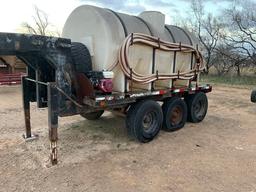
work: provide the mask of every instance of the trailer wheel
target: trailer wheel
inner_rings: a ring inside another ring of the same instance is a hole
[[[177,97],[172,97],[174,98],[170,98],[164,101],[164,103],[162,106],[163,113],[164,117],[163,124],[163,130],[171,132],[171,131],[175,131],[179,129],[183,128],[187,120],[187,106],[186,104],[181,98]]]
[[[251,102],[252,102],[256,103],[256,90],[253,90],[251,94]]]
[[[81,113],[80,115],[85,118],[89,120],[96,120],[100,118],[104,112],[104,110],[102,110],[98,111],[89,113]]]
[[[200,122],[205,118],[208,108],[208,100],[206,94],[202,92],[199,92],[193,95],[190,95],[185,98],[188,108],[188,120],[191,122],[196,123]]]
[[[86,73],[92,70],[92,65],[91,56],[89,51],[85,45],[81,43],[76,42],[72,42],[71,47],[71,54],[72,60],[74,64],[76,72],[81,73]]]
[[[130,107],[127,114],[126,120],[126,124],[128,131],[129,135],[134,138],[143,143],[149,142],[154,139],[154,137],[158,134],[160,130],[162,125],[163,117],[162,111],[160,106],[157,102],[150,100],[144,100],[130,106]]]

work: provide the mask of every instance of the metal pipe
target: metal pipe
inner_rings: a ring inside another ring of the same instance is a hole
[[[35,80],[34,79],[26,78],[26,80],[36,83],[41,84],[47,86],[49,84],[47,83]]]
[[[48,99],[48,122],[49,132],[50,148],[51,152],[50,157],[51,162],[53,165],[57,164],[57,146],[58,134],[57,130],[58,126],[58,91],[55,86],[55,83],[48,83],[47,89]]]
[[[26,77],[23,76],[22,79],[22,89],[23,105],[24,111],[25,127],[25,133],[24,137],[25,139],[30,138],[31,138],[32,134],[31,135],[31,130],[30,113],[30,105],[29,88],[27,80],[26,82]]]

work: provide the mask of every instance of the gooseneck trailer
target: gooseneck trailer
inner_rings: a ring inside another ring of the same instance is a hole
[[[30,102],[36,102],[39,108],[48,107],[49,137],[51,144],[51,160],[52,164],[57,164],[58,117],[70,116],[79,114],[89,120],[97,120],[106,109],[126,115],[126,124],[129,135],[141,142],[148,142],[155,138],[161,129],[168,131],[174,131],[184,127],[186,121],[197,123],[203,120],[207,113],[208,103],[206,94],[212,90],[211,85],[199,85],[199,74],[204,68],[202,57],[199,44],[194,36],[183,29],[173,26],[164,25],[164,15],[158,12],[145,12],[136,17],[115,12],[108,9],[103,9],[91,6],[81,6],[74,11],[68,19],[63,30],[63,34],[61,38],[33,35],[6,33],[0,33],[0,55],[14,55],[22,60],[27,66],[27,75],[22,78],[23,101],[26,131],[25,138],[29,139],[33,137],[30,120]],[[82,26],[80,22],[86,22]]]

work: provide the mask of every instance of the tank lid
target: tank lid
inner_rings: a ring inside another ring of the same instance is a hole
[[[141,18],[155,31],[159,31],[164,32],[165,24],[165,15],[162,13],[158,11],[146,11],[142,12],[139,16]]]

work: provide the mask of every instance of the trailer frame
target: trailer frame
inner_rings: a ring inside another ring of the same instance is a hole
[[[85,95],[83,93],[81,98],[78,97],[79,93],[79,74],[76,73],[72,64],[71,51],[71,40],[62,38],[50,37],[35,35],[31,35],[8,33],[0,33],[0,55],[14,55],[22,59],[27,66],[27,75],[22,77],[22,89],[25,129],[24,139],[31,140],[36,136],[32,134],[30,111],[30,102],[37,102],[37,108],[48,108],[48,122],[50,146],[50,158],[52,164],[57,164],[58,160],[57,155],[58,127],[58,117],[68,116],[93,112],[101,110],[110,110],[126,108],[130,105],[139,101],[148,99],[156,101],[162,101],[167,98],[177,96],[181,98],[201,92],[207,93],[212,91],[212,86],[207,84],[205,85],[198,85],[198,75],[193,79],[189,81],[189,86],[166,88],[158,90],[144,91],[136,91],[132,86],[130,90],[124,93],[114,92],[110,94],[99,94],[93,95],[89,94]],[[85,78],[84,82],[86,85],[87,81]],[[125,78],[131,81],[132,78]]]

